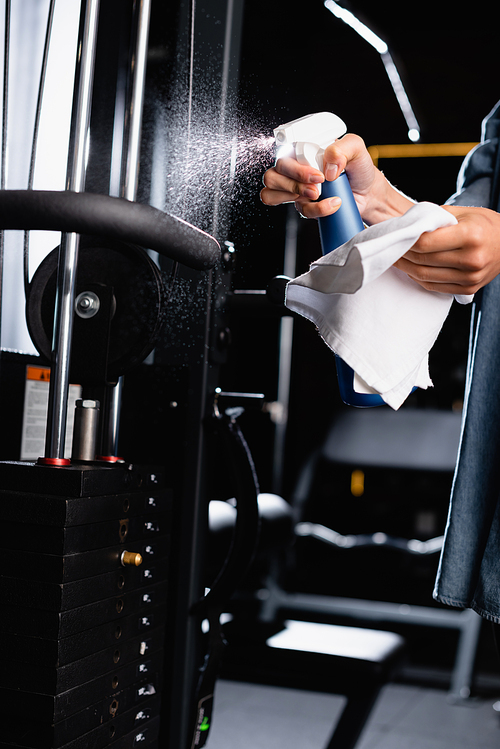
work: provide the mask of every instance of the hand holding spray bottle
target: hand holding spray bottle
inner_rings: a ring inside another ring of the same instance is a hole
[[[282,125],[273,130],[277,146],[293,144],[296,158],[299,163],[323,170],[323,156],[327,147],[347,132],[346,124],[335,114],[328,112],[323,112],[305,116]],[[336,213],[319,219],[319,229],[323,255],[329,253],[349,240],[356,234],[363,230],[364,226],[345,171],[335,180],[318,185],[321,199],[337,196],[341,198],[342,204]],[[376,394],[357,393],[353,388],[354,372],[342,359],[336,355],[336,362],[340,393],[343,401],[348,405],[366,407],[385,405],[382,397]]]

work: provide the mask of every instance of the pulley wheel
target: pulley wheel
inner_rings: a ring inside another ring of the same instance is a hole
[[[92,289],[90,298],[99,297],[99,288],[103,289],[108,295],[112,294],[112,305],[110,309],[109,346],[107,357],[107,375],[109,381],[114,381],[132,367],[141,363],[154,347],[165,317],[165,293],[159,269],[144,250],[138,246],[119,241],[87,237],[80,237],[75,299]],[[50,362],[53,331],[59,248],[55,248],[42,262],[36,271],[31,282],[26,311],[28,329],[33,342],[42,357]],[[86,351],[81,351],[82,343],[79,339],[78,329],[85,330],[85,322],[75,325],[72,344],[72,360],[88,359],[91,370],[93,351],[87,340],[84,346]],[[103,313],[97,300],[90,315],[96,316]],[[71,367],[71,377],[76,381],[86,379]]]

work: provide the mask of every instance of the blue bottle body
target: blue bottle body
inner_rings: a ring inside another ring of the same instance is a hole
[[[327,254],[351,239],[356,234],[363,230],[364,226],[351,189],[346,173],[344,171],[335,181],[322,183],[320,200],[336,196],[340,197],[342,201],[341,207],[335,214],[319,219],[319,228],[323,254]]]
[[[349,240],[356,234],[363,230],[364,226],[352,193],[347,176],[344,171],[334,182],[323,182],[320,200],[331,197],[338,196],[343,200],[340,208],[335,214],[319,219],[319,228],[323,254],[329,253]],[[357,393],[353,388],[354,372],[341,358],[336,355],[336,366],[341,398],[348,405],[359,407],[370,407],[386,405],[381,395]]]

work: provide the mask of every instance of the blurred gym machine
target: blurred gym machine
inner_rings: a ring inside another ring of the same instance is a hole
[[[457,611],[431,602],[432,588],[443,539],[446,515],[460,436],[461,413],[443,409],[406,407],[395,413],[387,407],[376,409],[352,409],[339,404],[329,419],[322,441],[309,448],[300,467],[294,471],[294,483],[286,493],[293,511],[296,542],[290,562],[276,566],[263,584],[261,621],[275,621],[279,615],[315,621],[395,628],[420,627],[457,632],[458,637],[449,686],[449,700],[464,705],[470,697],[482,618],[472,610]],[[303,321],[283,307],[286,278],[295,275],[297,247],[297,219],[292,208],[287,219],[283,275],[271,280],[266,291],[234,292],[229,304],[241,314],[283,315],[280,336],[278,405],[285,418],[277,425],[273,468],[276,491],[282,492],[285,473],[284,448],[290,402],[292,370],[294,323]],[[426,564],[425,598],[430,604],[412,601],[410,568]],[[301,413],[297,408],[294,427],[301,429]],[[423,520],[417,529],[416,517]],[[309,415],[308,427],[314,424]]]
[[[1,747],[53,748],[157,746],[189,749],[196,740],[196,687],[206,651],[200,621],[206,616],[202,568],[208,509],[204,491],[205,419],[213,414],[213,400],[225,347],[222,299],[231,277],[232,250],[219,217],[219,192],[213,185],[203,226],[188,223],[189,194],[183,196],[184,210],[171,217],[168,191],[184,182],[180,173],[188,162],[194,101],[209,83],[217,116],[212,124],[216,137],[225,129],[226,105],[236,79],[242,3],[219,0],[172,5],[153,0],[83,0],[81,10],[66,192],[2,190],[0,218],[2,229],[46,229],[62,231],[61,245],[43,260],[27,288],[27,325],[40,357],[1,351],[2,384],[15,382],[8,415],[21,422],[25,367],[33,365],[50,375],[45,453],[34,461],[20,461],[20,443],[2,434],[0,482],[4,564],[1,583],[4,612],[0,629],[3,640],[0,693]],[[75,413],[72,458],[65,456],[66,413],[70,382],[82,388]],[[175,171],[165,154],[182,155]],[[221,576],[225,596],[230,591],[230,576]],[[155,380],[154,404],[145,392]],[[6,4],[6,38],[8,42],[10,4]],[[181,132],[184,141],[172,145]]]

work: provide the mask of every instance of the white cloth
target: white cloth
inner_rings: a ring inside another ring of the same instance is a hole
[[[416,242],[422,233],[458,223],[453,215],[437,205],[430,203],[417,203],[403,215],[369,227],[338,248],[313,263],[309,271],[287,283],[285,306],[312,321],[329,347],[355,371],[355,389],[361,392],[376,392],[394,409],[399,408],[415,386],[426,388],[432,385],[428,370],[428,355],[447,316],[453,300],[453,295],[426,290],[392,265]],[[472,296],[456,296],[458,302],[469,303]]]

